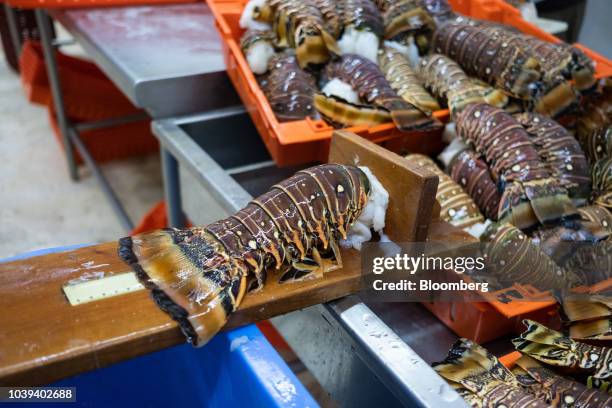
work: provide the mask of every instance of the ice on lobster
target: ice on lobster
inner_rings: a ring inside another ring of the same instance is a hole
[[[377,53],[384,30],[382,17],[376,5],[370,0],[342,0],[337,3],[343,28],[341,36],[338,42],[338,46],[343,54],[356,54],[369,59],[371,61],[376,62],[377,58]]]
[[[301,279],[307,276],[318,276],[342,266],[338,242],[351,236],[351,227],[357,223],[380,228],[381,218],[384,226],[384,210],[377,207],[386,203],[376,180],[366,169],[335,164],[327,164],[306,169],[272,187],[268,192],[253,200],[243,209],[229,217],[206,226],[183,229],[170,228],[120,239],[119,254],[135,271],[161,309],[178,322],[188,341],[197,346],[205,344],[223,327],[228,318],[238,307],[248,291],[260,288],[272,277],[282,282]]]

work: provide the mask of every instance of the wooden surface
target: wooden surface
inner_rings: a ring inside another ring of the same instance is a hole
[[[365,166],[369,167],[385,188],[389,192],[390,198],[386,222],[385,233],[395,242],[422,241],[427,237],[427,230],[432,218],[438,217],[432,211],[436,203],[435,196],[437,191],[438,177],[432,172],[414,165],[404,158],[350,132],[344,131],[337,131],[332,135],[329,162]]]
[[[69,304],[62,291],[64,284],[75,279],[95,278],[94,272],[108,276],[129,271],[128,267],[118,258],[116,242],[99,245],[17,261],[0,265],[0,381],[0,385],[25,385],[44,384],[77,373],[94,369],[119,361],[185,342],[177,324],[156,306],[146,290],[126,294],[75,306]],[[227,329],[341,297],[359,290],[360,259],[356,251],[344,251],[345,269],[327,273],[324,280],[313,279],[295,283],[278,284],[272,276],[263,290],[247,296],[236,313],[230,318]]]
[[[0,385],[33,385],[44,384],[72,375],[184,342],[185,340],[176,323],[157,307],[144,290],[79,305],[70,306],[61,288],[72,279],[88,279],[126,272],[130,269],[117,257],[117,243],[107,243],[99,245],[17,261],[0,265]],[[386,230],[393,239],[405,242],[424,235],[435,199],[437,177],[414,168],[404,159],[356,136],[343,132],[337,132],[332,139],[330,160],[345,163],[353,163],[355,159],[372,170],[392,195]],[[343,249],[344,268],[325,274],[324,279],[314,279],[279,285],[272,275],[262,290],[248,295],[228,323],[227,328],[235,327],[355,293],[359,289],[361,269],[359,252]]]

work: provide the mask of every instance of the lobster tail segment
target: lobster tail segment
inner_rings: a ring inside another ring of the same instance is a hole
[[[246,266],[236,264],[226,255],[219,242],[201,228],[189,229],[165,229],[123,238],[119,242],[119,256],[134,269],[140,281],[149,289],[154,300],[160,308],[178,322],[183,333],[194,346],[202,346],[222,328],[231,313],[235,311],[247,290]]]

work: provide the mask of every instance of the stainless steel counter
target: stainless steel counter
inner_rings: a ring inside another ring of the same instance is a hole
[[[204,2],[174,5],[75,9],[50,11],[51,15],[65,27],[94,61],[135,105],[144,109],[154,118],[182,115],[216,109],[237,104],[239,100],[226,74],[221,49],[221,42],[214,25],[214,18]]]

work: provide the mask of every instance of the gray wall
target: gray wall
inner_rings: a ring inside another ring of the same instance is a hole
[[[612,60],[612,0],[588,0],[584,18],[578,42]]]

